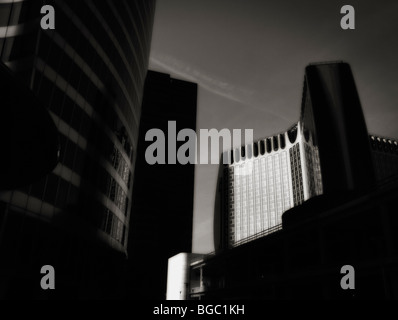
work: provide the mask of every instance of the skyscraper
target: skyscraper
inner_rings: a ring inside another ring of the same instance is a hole
[[[306,68],[300,120],[285,132],[229,151],[230,164],[220,165],[216,202],[216,252],[190,260],[187,254],[176,255],[169,259],[169,293],[176,299],[269,299],[396,299],[398,294],[397,258],[398,250],[396,199],[398,188],[398,143],[392,139],[368,135],[353,77],[349,65],[344,63],[311,64]],[[346,266],[355,270],[355,290],[347,290],[343,283],[347,278],[343,271]]]
[[[371,149],[370,140],[376,145],[381,138],[369,137],[352,73],[347,63],[323,63],[309,65],[306,69],[304,83],[300,120],[286,131],[231,151],[230,155],[230,164],[220,166],[220,170],[216,200],[215,245],[216,249],[232,247],[254,239],[281,228],[282,213],[298,205],[311,198],[321,195],[335,199],[350,193],[368,189],[374,185],[376,177],[373,160],[380,159],[375,149],[384,154],[393,163],[397,164],[395,141],[384,139],[386,146]]]
[[[154,13],[155,1],[76,1],[53,0],[45,4],[53,6],[55,13],[55,29],[42,29],[40,25],[42,1],[8,1],[0,3],[0,41],[1,59],[21,80],[25,82],[48,110],[57,127],[60,150],[59,163],[52,172],[34,184],[0,193],[0,255],[2,275],[0,295],[36,297],[46,294],[40,287],[40,267],[46,263],[55,267],[57,282],[56,296],[100,296],[117,296],[116,292],[107,289],[117,287],[112,262],[126,258],[132,193],[133,169],[136,156],[139,122],[144,82],[147,70]]]
[[[145,87],[143,100],[134,184],[138,188],[134,188],[128,249],[129,259],[129,297],[140,299],[157,299],[164,300],[166,296],[167,262],[170,257],[180,252],[191,252],[194,190],[194,164],[167,163],[163,164],[149,164],[146,160],[146,151],[153,142],[145,136],[150,129],[159,129],[164,133],[165,151],[171,148],[171,144],[176,144],[177,150],[185,142],[177,140],[176,133],[183,129],[196,130],[197,84],[172,78],[167,74],[152,71],[148,71]],[[170,122],[175,128],[176,132],[170,132]],[[166,152],[165,159],[172,155]]]

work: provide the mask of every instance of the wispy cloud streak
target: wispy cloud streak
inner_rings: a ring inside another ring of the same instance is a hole
[[[237,87],[217,78],[212,75],[206,74],[184,62],[167,55],[155,53],[151,55],[150,62],[151,66],[158,66],[174,75],[176,75],[185,79],[196,83],[205,89],[216,94],[237,102],[246,104],[245,98],[248,98],[253,95],[253,91]]]
[[[201,87],[213,93],[244,105],[279,118],[289,123],[291,122],[291,120],[278,113],[273,111],[269,106],[266,106],[266,101],[262,101],[261,103],[255,101],[254,91],[231,84],[208,73],[205,73],[193,67],[189,64],[175,58],[171,56],[154,52],[150,58],[150,67],[153,68],[158,67],[170,73],[174,76],[180,77],[185,80],[195,82]]]

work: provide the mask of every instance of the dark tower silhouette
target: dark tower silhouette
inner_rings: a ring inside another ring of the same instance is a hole
[[[194,164],[167,164],[168,152],[165,156],[166,164],[147,164],[145,157],[145,150],[154,142],[145,140],[145,136],[148,130],[156,128],[161,130],[165,134],[166,150],[168,150],[168,137],[176,142],[176,137],[173,133],[168,131],[168,121],[175,121],[177,134],[182,129],[188,128],[196,130],[197,84],[171,78],[167,75],[158,72],[148,71],[145,87],[141,116],[137,158],[135,174],[132,210],[131,214],[128,252],[129,258],[129,298],[144,299],[165,299],[167,274],[167,262],[170,257],[180,252],[191,252],[192,237],[193,202],[194,180]],[[185,142],[177,141],[177,150]]]
[[[346,63],[325,63],[321,64],[313,64],[306,67],[301,118],[305,139],[312,138],[314,145],[318,147],[321,160],[321,169],[323,189],[323,194],[327,195],[356,190],[362,190],[370,187],[375,183],[375,179],[368,133],[356,87],[350,66]]]

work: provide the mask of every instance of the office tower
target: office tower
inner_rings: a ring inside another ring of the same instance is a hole
[[[291,208],[299,205],[311,198],[321,195],[325,198],[336,200],[352,193],[371,188],[374,184],[376,179],[372,157],[380,158],[375,151],[371,151],[370,141],[355,84],[349,65],[345,63],[323,63],[306,66],[300,120],[286,131],[230,151],[230,164],[220,166],[220,170],[216,200],[215,233],[215,249],[233,247],[281,228],[282,214]],[[394,156],[394,142],[389,140],[384,147],[378,147],[378,153],[382,152],[393,163],[398,164]],[[389,155],[384,151],[392,149]],[[293,220],[298,217],[288,216]]]
[[[0,3],[0,41],[1,59],[31,90],[48,110],[57,128],[60,148],[59,163],[51,173],[35,183],[0,193],[1,206],[0,253],[1,266],[0,295],[7,297],[107,297],[117,296],[118,276],[118,262],[126,258],[132,191],[133,171],[136,155],[139,123],[144,82],[147,70],[155,3],[154,1],[99,1],[55,0],[45,3],[54,7],[55,17],[55,29],[42,29],[40,21],[44,14],[40,14],[43,1],[7,1]],[[53,265],[56,275],[56,290],[40,290],[40,268],[44,265]]]
[[[170,260],[172,269],[181,270],[182,278],[170,277],[170,290],[185,292],[183,284],[189,279],[187,299],[235,299],[398,299],[397,255],[398,249],[396,198],[398,190],[397,159],[397,142],[392,139],[368,135],[351,72],[347,64],[339,63],[309,65],[306,69],[300,121],[285,132],[234,150],[230,165],[220,165],[219,195],[215,206],[222,211],[218,232],[222,249],[191,262],[184,256],[175,256]],[[345,272],[343,266],[355,269],[355,290],[344,289]],[[265,223],[276,225],[265,229],[261,229]],[[285,202],[284,189],[289,191]],[[275,195],[275,190],[283,196]],[[258,207],[262,210],[258,216]]]
[[[135,171],[133,200],[131,216],[128,252],[129,258],[129,298],[146,299],[166,299],[167,260],[179,252],[191,252],[192,237],[193,202],[194,180],[194,164],[181,164],[177,161],[173,165],[168,159],[176,155],[166,152],[172,144],[176,143],[177,150],[185,142],[177,141],[176,134],[183,129],[196,130],[197,84],[175,79],[166,74],[152,71],[148,71],[144,92],[139,137],[137,159]],[[166,154],[165,155],[166,164],[149,164],[146,160],[145,151],[155,142],[145,136],[150,129],[159,129],[164,133]],[[175,133],[171,128],[175,125]]]

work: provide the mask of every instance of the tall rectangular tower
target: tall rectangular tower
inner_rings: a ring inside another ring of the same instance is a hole
[[[184,142],[176,140],[179,130],[186,129],[196,130],[197,85],[190,82],[174,79],[168,75],[158,72],[148,71],[145,87],[140,125],[137,159],[134,175],[134,187],[130,226],[128,254],[130,262],[129,267],[129,297],[140,299],[166,299],[167,262],[169,258],[181,252],[191,252],[194,190],[194,164],[169,163],[169,151],[175,153]],[[146,133],[152,129],[159,129],[164,135],[165,164],[149,164],[146,159],[146,149],[156,141],[146,138]],[[175,125],[176,130],[168,130]],[[176,150],[171,146],[176,143]],[[171,158],[177,156],[170,154]]]

